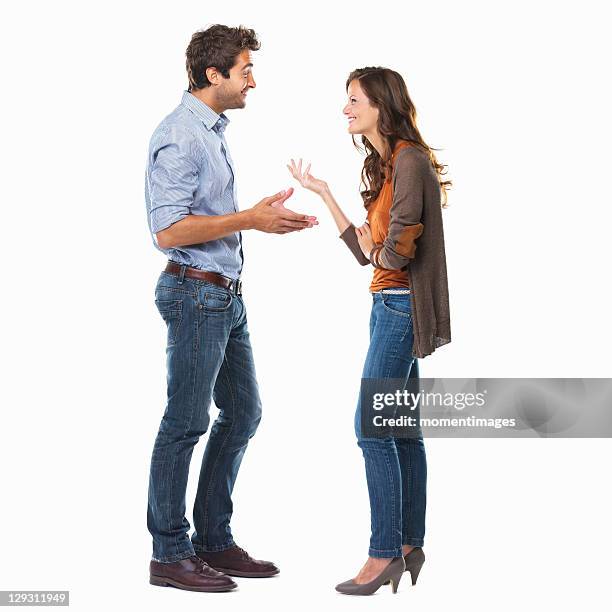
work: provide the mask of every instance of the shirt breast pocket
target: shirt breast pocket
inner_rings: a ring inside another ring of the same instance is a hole
[[[218,198],[218,194],[219,190],[216,184],[217,181],[212,179],[210,176],[201,176],[200,179],[197,193],[195,195],[197,199],[202,199],[207,203],[214,199]]]
[[[214,176],[209,175],[201,177],[196,197],[201,197],[206,201],[215,205],[215,213],[220,214],[233,210],[231,201],[227,204],[224,200],[232,200],[231,183],[231,174],[228,169],[216,167]]]

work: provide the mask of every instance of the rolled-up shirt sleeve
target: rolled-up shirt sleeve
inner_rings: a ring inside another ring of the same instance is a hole
[[[172,126],[151,145],[148,174],[150,201],[150,223],[152,232],[157,233],[189,215],[199,183],[199,177],[203,161],[203,152],[195,137],[181,126]]]
[[[393,185],[393,199],[390,211],[389,229],[386,237],[382,243],[376,245],[370,252],[370,262],[374,267],[392,270],[400,270],[406,267],[411,259],[415,257],[417,245],[416,241],[421,236],[424,227],[421,222],[423,209],[424,189],[424,164],[429,162],[414,152],[407,146],[399,152],[394,167],[392,179]]]

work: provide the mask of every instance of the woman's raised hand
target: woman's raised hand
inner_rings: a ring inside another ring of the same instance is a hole
[[[305,188],[321,196],[326,191],[328,187],[326,182],[320,179],[315,178],[309,171],[310,171],[311,164],[309,163],[305,170],[302,172],[302,160],[301,157],[297,166],[292,158],[291,161],[291,165],[287,164],[287,167],[294,178]]]

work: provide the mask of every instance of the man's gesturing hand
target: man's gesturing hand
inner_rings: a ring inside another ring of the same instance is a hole
[[[248,211],[250,215],[251,221],[250,226],[254,229],[265,232],[270,233],[284,234],[289,232],[298,231],[308,227],[318,224],[316,217],[296,213],[284,207],[284,203],[294,192],[293,187],[286,191],[282,191],[272,196],[263,199]]]

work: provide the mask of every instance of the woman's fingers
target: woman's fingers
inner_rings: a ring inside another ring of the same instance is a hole
[[[300,179],[300,178],[296,173],[295,168],[290,167],[292,166],[287,165],[287,167],[293,177],[294,178],[299,181]]]
[[[293,166],[286,165],[294,179],[295,178],[303,187],[304,185],[304,180],[302,176],[300,175],[295,167],[293,160],[292,161]]]
[[[287,167],[291,173],[293,177],[298,180],[303,187],[308,177],[311,166],[311,163],[309,163],[303,172],[302,169],[303,160],[301,157],[296,165],[295,159],[291,159],[291,165],[287,164]]]

